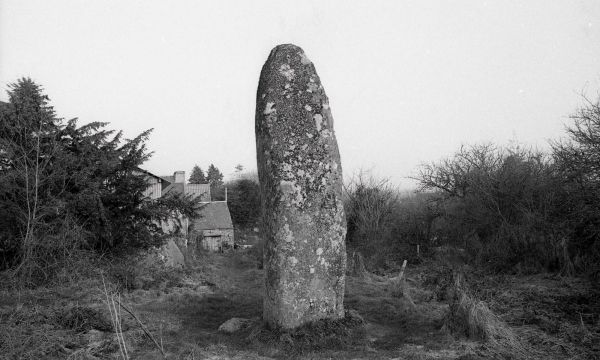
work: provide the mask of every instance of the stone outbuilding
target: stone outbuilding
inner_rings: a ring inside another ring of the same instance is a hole
[[[234,232],[233,225],[228,207],[226,201],[217,201],[203,204],[199,212],[200,217],[192,221],[192,230],[196,237],[196,243],[209,251],[221,251],[234,248]]]

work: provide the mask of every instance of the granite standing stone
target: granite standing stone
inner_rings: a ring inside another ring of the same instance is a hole
[[[265,292],[262,317],[271,326],[289,329],[320,319],[338,319],[344,316],[343,302],[345,281],[346,253],[345,248],[346,222],[342,200],[342,172],[338,148],[333,128],[333,121],[327,97],[313,64],[299,47],[288,44],[274,47],[262,69],[258,88],[255,123],[257,146],[258,171],[262,198],[265,245]]]

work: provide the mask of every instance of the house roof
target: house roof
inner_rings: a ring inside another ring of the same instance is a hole
[[[161,180],[165,180],[164,177],[158,176],[152,173],[151,172],[144,169],[138,167],[137,170],[151,177],[153,177]]]
[[[164,196],[169,193],[174,193],[172,194],[179,193],[184,193],[184,188],[185,188],[183,183],[170,183],[167,187],[162,190],[162,196]]]
[[[175,176],[173,175],[169,175],[165,176],[159,176],[163,179],[170,183],[174,183],[175,181]]]
[[[212,202],[203,204],[199,211],[200,218],[193,220],[193,226],[195,230],[225,229],[232,229],[233,226],[229,210],[226,202]]]
[[[191,195],[193,198],[200,197],[200,201],[211,201],[210,190],[210,184],[192,184],[176,183],[172,183],[162,190],[162,197],[169,193],[178,193],[187,195]]]
[[[201,199],[201,201],[211,201],[210,184],[186,184],[185,189],[186,194],[190,194],[191,195],[195,198],[199,196]]]

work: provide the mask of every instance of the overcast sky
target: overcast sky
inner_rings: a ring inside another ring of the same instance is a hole
[[[279,43],[293,43],[302,47],[315,65],[330,100],[345,176],[367,168],[405,188],[414,183],[406,178],[422,163],[448,156],[462,144],[489,141],[505,144],[512,140],[544,148],[548,139],[561,136],[567,116],[581,104],[581,92],[596,97],[600,88],[600,1],[308,1],[58,1],[0,0],[0,99],[6,100],[6,85],[25,75],[42,84],[61,118],[78,117],[82,123],[105,120],[131,138],[147,128],[155,128],[148,146],[156,153],[145,168],[160,175],[183,169],[188,173],[196,162],[204,169],[212,162],[228,175],[238,163],[249,169],[256,169],[254,126],[255,97],[260,70],[271,49]]]

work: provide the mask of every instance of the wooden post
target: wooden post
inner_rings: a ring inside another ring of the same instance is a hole
[[[408,292],[408,289],[404,277],[405,269],[407,264],[407,260],[404,260],[399,274],[392,283],[393,288],[392,291],[392,296],[405,298],[412,307],[416,306],[415,305]]]
[[[398,277],[398,281],[401,282],[404,274],[405,269],[407,264],[407,260],[404,260],[402,265],[400,273]]]

